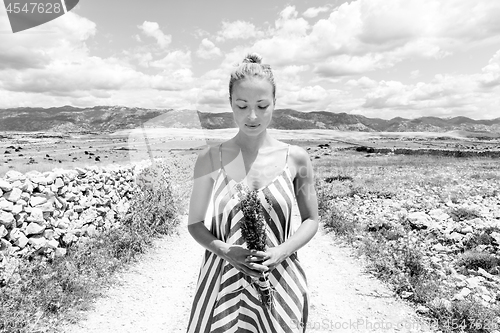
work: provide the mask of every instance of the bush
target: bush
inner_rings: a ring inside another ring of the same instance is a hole
[[[446,333],[459,332],[484,333],[490,332],[499,327],[499,323],[496,322],[500,315],[498,308],[490,308],[486,307],[480,302],[471,297],[468,297],[463,300],[452,300],[448,309],[440,307],[431,307],[432,313],[437,322],[446,324],[441,327]]]
[[[350,238],[354,235],[357,230],[359,225],[358,221],[350,217],[344,212],[330,203],[330,206],[326,213],[324,220],[324,225],[327,230],[332,231],[339,235],[346,236]]]
[[[452,217],[453,220],[457,222],[470,220],[472,219],[481,217],[480,213],[473,209],[468,208],[464,207],[457,207],[459,208],[454,208],[449,210],[448,214]]]
[[[458,259],[456,264],[459,266],[463,266],[468,269],[472,269],[477,270],[479,267],[487,271],[492,269],[500,265],[500,259],[492,254],[472,250],[464,252]]]

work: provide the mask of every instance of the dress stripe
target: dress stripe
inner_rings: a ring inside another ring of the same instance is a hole
[[[268,309],[261,304],[256,286],[252,279],[240,272],[227,262],[213,253],[206,250],[202,259],[199,276],[187,330],[188,333],[208,332],[213,333],[241,332],[264,333],[294,333],[305,332],[308,315],[308,293],[306,277],[295,252],[273,270],[269,276],[269,280],[274,290],[274,308]],[[215,237],[229,244],[247,246],[241,234],[241,224],[244,219],[235,187],[239,183],[228,177],[222,165],[222,151],[219,145],[219,153],[221,166],[214,182],[211,198],[211,215],[207,215],[205,225]],[[291,218],[292,200],[296,200],[288,163],[289,145],[288,147],[284,170],[267,185],[257,190],[259,198],[264,209],[264,217],[266,221],[267,243],[269,247],[277,246],[288,239],[292,235]]]

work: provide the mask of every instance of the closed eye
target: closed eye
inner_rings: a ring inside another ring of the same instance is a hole
[[[259,106],[259,109],[266,109],[269,107],[267,106]]]

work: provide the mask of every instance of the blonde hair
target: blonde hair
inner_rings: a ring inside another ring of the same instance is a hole
[[[276,87],[273,74],[270,65],[266,64],[261,64],[262,58],[261,56],[255,53],[249,53],[245,58],[241,64],[231,73],[229,84],[229,98],[232,102],[232,89],[234,85],[237,81],[242,80],[249,77],[256,77],[266,79],[270,82],[273,88],[273,98],[275,101]]]

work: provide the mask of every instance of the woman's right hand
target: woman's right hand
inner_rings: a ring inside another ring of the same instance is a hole
[[[262,272],[269,270],[267,266],[254,262],[247,262],[247,258],[252,255],[251,254],[250,250],[240,245],[230,245],[222,251],[222,258],[229,262],[233,266],[239,271],[243,273],[252,277],[258,278],[262,276]]]

